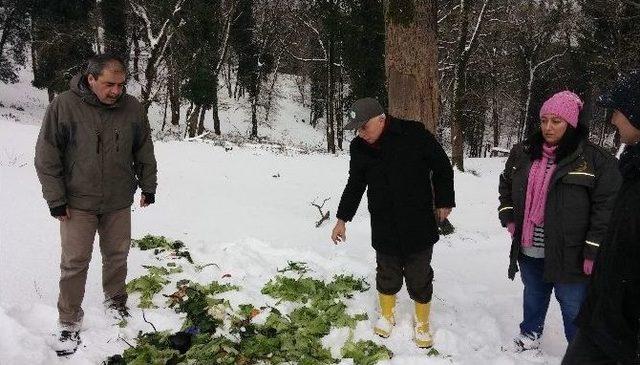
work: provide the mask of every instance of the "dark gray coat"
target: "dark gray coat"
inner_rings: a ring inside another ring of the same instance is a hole
[[[598,247],[605,237],[616,194],[621,184],[621,177],[614,157],[604,150],[587,141],[580,143],[574,152],[559,162],[550,183],[545,210],[545,258],[544,281],[551,282],[574,283],[589,280],[582,270],[584,258],[595,259]],[[532,164],[530,150],[528,144],[518,144],[512,149],[499,183],[499,217],[503,226],[511,222],[515,222],[516,228],[510,254],[509,276],[512,280],[518,270],[516,261],[520,252],[522,225],[524,218],[524,206],[529,173]]]
[[[589,293],[578,317],[577,322],[583,332],[589,336],[605,351],[612,357],[620,361],[640,360],[640,185],[640,145],[628,147],[622,157],[620,164],[624,180],[616,201],[607,235],[597,259]]]
[[[378,148],[369,145],[358,136],[353,140],[350,147],[351,156],[348,181],[342,196],[336,217],[349,222],[355,214],[365,190],[367,190],[369,210],[371,216],[372,246],[379,252],[390,255],[401,256],[422,251],[432,246],[439,238],[438,229],[434,215],[434,208],[455,207],[455,199],[452,167],[446,154],[434,136],[420,123],[389,117],[387,129],[380,138]]]

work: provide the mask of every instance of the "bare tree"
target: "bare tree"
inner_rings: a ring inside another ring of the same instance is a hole
[[[141,102],[143,106],[143,116],[148,119],[148,111],[154,96],[153,91],[156,86],[155,83],[159,67],[165,56],[165,53],[171,41],[177,27],[179,27],[181,22],[181,9],[186,0],[176,0],[170,15],[164,19],[154,19],[148,10],[149,6],[145,4],[140,0],[129,0],[134,15],[142,21],[143,29],[142,36],[147,47],[148,57],[144,73],[145,78],[141,91]],[[159,30],[157,24],[161,24]]]
[[[466,91],[465,83],[468,63],[471,56],[477,47],[478,43],[479,33],[483,24],[485,11],[490,0],[483,0],[481,9],[478,16],[470,39],[468,39],[469,29],[469,17],[471,13],[472,0],[461,0],[459,8],[460,9],[459,34],[457,45],[454,78],[451,129],[452,159],[452,164],[460,171],[464,171],[464,139],[463,118],[463,95]]]

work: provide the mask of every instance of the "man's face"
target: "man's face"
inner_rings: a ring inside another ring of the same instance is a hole
[[[380,137],[384,129],[385,121],[385,115],[381,115],[370,119],[363,125],[357,130],[358,136],[366,141],[367,143],[372,144],[376,142]]]
[[[640,141],[640,130],[634,127],[625,115],[619,111],[615,109],[611,118],[611,122],[618,130],[620,137],[622,143],[633,145]]]
[[[122,94],[126,79],[125,73],[115,69],[107,67],[102,72],[96,79],[90,74],[87,78],[89,85],[91,89],[102,103],[108,105],[114,104]]]
[[[552,114],[550,115],[544,115],[541,120],[541,124],[540,125],[544,140],[549,144],[554,145],[558,144],[564,135],[568,127],[568,123],[562,118],[558,116]]]

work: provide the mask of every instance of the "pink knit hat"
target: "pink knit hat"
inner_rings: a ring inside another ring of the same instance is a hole
[[[540,111],[540,118],[546,115],[555,115],[562,118],[570,125],[574,128],[576,128],[578,124],[578,116],[584,104],[580,97],[574,93],[567,90],[555,94],[544,103]]]

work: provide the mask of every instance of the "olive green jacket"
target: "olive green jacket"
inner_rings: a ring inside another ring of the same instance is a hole
[[[62,93],[53,100],[47,109],[36,144],[35,165],[45,199],[51,209],[66,205],[73,208],[101,214],[131,206],[138,185],[145,193],[155,194],[157,183],[157,168],[150,128],[142,113],[142,107],[136,98],[124,93],[114,105],[103,105],[79,74],[70,81],[71,90]]]

